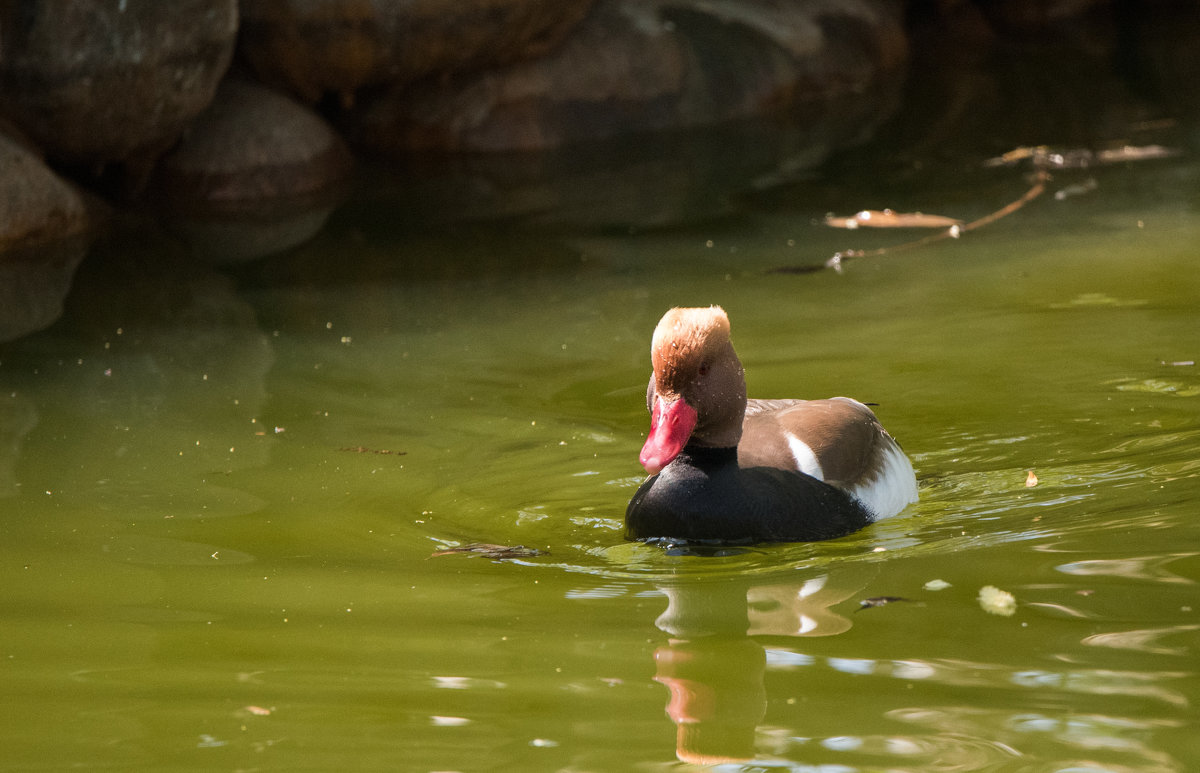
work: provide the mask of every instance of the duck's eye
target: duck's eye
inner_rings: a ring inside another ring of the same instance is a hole
[[[698,375],[702,377],[707,375],[710,366],[708,362],[702,362],[698,369]]]

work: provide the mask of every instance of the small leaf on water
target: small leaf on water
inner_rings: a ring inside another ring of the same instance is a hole
[[[1037,486],[1039,482],[1037,475],[1035,474],[1033,470],[1027,470],[1027,477],[1025,481],[1025,486],[1029,488]]]

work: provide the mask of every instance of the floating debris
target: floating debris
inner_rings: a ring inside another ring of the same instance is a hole
[[[903,602],[914,603],[919,603],[912,599],[896,596],[880,596],[876,597],[872,597],[860,600],[859,612],[863,609],[881,607],[893,603]]]
[[[853,230],[861,227],[878,228],[948,228],[953,226],[962,225],[963,221],[945,216],[924,214],[919,212],[911,213],[899,213],[887,208],[883,210],[863,210],[849,217],[841,217],[827,214],[824,221],[827,226]]]
[[[1077,196],[1084,195],[1098,189],[1098,183],[1095,178],[1090,177],[1079,183],[1068,185],[1056,191],[1054,195],[1055,200],[1060,201]]]
[[[1177,149],[1155,144],[1143,146],[1133,146],[1127,145],[1117,148],[1103,150],[1096,154],[1097,160],[1101,163],[1115,163],[1154,160],[1174,157],[1179,155],[1181,151]]]
[[[395,455],[397,456],[406,455],[406,451],[396,451],[384,449],[374,449],[361,446],[355,447],[342,447],[336,450],[344,452],[350,452],[364,454],[389,455]]]
[[[839,251],[825,261],[822,267],[840,272],[848,260],[889,255],[924,247],[949,239],[957,239],[969,232],[986,226],[1017,211],[1044,193],[1049,176],[1049,172],[1039,168],[1034,174],[1029,188],[1019,197],[997,210],[966,224],[954,224],[928,235],[901,244],[869,250],[859,250],[851,249]],[[810,265],[784,266],[772,269],[767,273],[788,273],[792,274],[809,273],[819,269]]]
[[[460,727],[472,724],[469,718],[454,716],[430,715],[430,724],[436,727]]]
[[[1192,397],[1200,395],[1200,386],[1190,386],[1182,382],[1162,379],[1146,379],[1139,382],[1132,379],[1126,379],[1124,383],[1117,384],[1116,389],[1120,391],[1153,393],[1158,394],[1169,394],[1181,397]]]
[[[934,579],[927,582],[923,585],[923,588],[930,591],[938,591],[947,589],[953,586],[948,582],[940,579]]]
[[[1027,470],[1027,475],[1024,486],[1030,488],[1037,486],[1039,482],[1038,477],[1033,470]]]
[[[1146,305],[1148,301],[1144,299],[1121,299],[1102,293],[1090,292],[1080,294],[1069,301],[1049,304],[1049,308],[1056,309],[1090,308],[1107,307],[1116,307],[1120,308],[1135,307]]]
[[[985,160],[982,165],[985,167],[996,167],[1011,166],[1028,159],[1032,159],[1038,152],[1046,152],[1047,148],[1043,146],[1036,147],[1028,146],[1016,148],[997,157],[990,158]]]
[[[1032,168],[1028,189],[1021,196],[987,215],[966,223],[942,216],[917,213],[897,213],[891,210],[864,210],[850,217],[826,216],[825,225],[852,230],[862,227],[889,228],[925,228],[938,229],[933,233],[901,244],[873,249],[847,249],[838,251],[820,265],[806,264],[774,267],[767,273],[806,274],[830,268],[840,273],[847,261],[861,258],[886,256],[935,244],[948,239],[959,239],[970,232],[989,225],[1017,211],[1043,194],[1052,174],[1062,170],[1083,170],[1098,166],[1171,158],[1181,154],[1180,149],[1154,144],[1140,146],[1126,145],[1096,151],[1088,148],[1052,148],[1048,146],[1031,146],[1021,147],[982,162],[983,167],[1012,167],[1025,162]],[[1060,200],[1090,192],[1098,187],[1096,179],[1087,178],[1078,183],[1065,186],[1054,194],[1054,198]],[[1138,221],[1138,228],[1144,227],[1143,221]]]
[[[1000,156],[988,159],[983,162],[983,167],[1005,167],[1012,166],[1027,160],[1037,169],[1081,169],[1089,167],[1096,163],[1096,154],[1089,149],[1083,148],[1057,149],[1046,146],[1034,146],[1030,147],[1019,147]]]
[[[1009,167],[1027,160],[1037,169],[1083,169],[1096,165],[1155,160],[1176,157],[1181,152],[1177,149],[1155,144],[1141,146],[1128,145],[1095,151],[1085,148],[1056,149],[1045,146],[1019,147],[1000,156],[984,160],[983,167]]]
[[[511,558],[524,558],[544,555],[547,551],[531,548],[521,545],[509,546],[487,543],[469,543],[464,545],[439,550],[432,553],[430,557],[436,557],[454,554],[479,555],[495,560],[499,560]]]
[[[978,595],[978,600],[983,610],[988,613],[1003,616],[1010,616],[1015,613],[1017,604],[1013,594],[990,585],[982,587]]]

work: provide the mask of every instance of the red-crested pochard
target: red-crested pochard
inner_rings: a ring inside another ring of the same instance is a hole
[[[721,307],[706,308],[674,308],[665,314],[653,334],[651,357],[653,368],[646,397],[652,425],[639,459],[650,475],[633,497],[626,512],[626,535],[628,539],[713,543],[738,543],[822,540],[846,535],[873,521],[896,515],[918,498],[912,463],[866,405],[846,397],[817,400],[747,400],[743,368],[731,343],[729,318]]]

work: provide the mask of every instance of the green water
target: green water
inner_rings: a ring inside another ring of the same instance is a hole
[[[727,214],[660,231],[455,221],[419,229],[389,220],[387,195],[361,194],[309,245],[258,263],[216,269],[195,264],[168,236],[111,237],[80,265],[61,320],[49,329],[0,348],[0,770],[665,770],[701,755],[756,758],[753,767],[805,771],[1188,771],[1200,765],[1197,704],[1200,699],[1200,368],[1200,319],[1195,161],[1179,160],[1104,170],[1093,193],[1057,202],[1051,195],[964,239],[805,275],[769,274],[777,265],[818,264],[839,248],[899,243],[912,235],[833,232],[816,223],[829,205],[795,185],[752,198]],[[915,460],[922,500],[900,517],[830,543],[771,546],[726,556],[678,556],[621,540],[623,507],[639,483],[650,331],[666,307],[724,304],[753,397],[851,395],[870,402]],[[928,209],[975,218],[1019,196],[1028,186],[1016,171],[973,181],[929,177]],[[473,541],[538,547],[545,555],[501,561],[433,552]],[[885,206],[869,183],[824,180],[850,206]],[[989,584],[1016,596],[1014,615],[987,614],[975,597]],[[889,596],[906,599],[860,610],[862,599]]]

